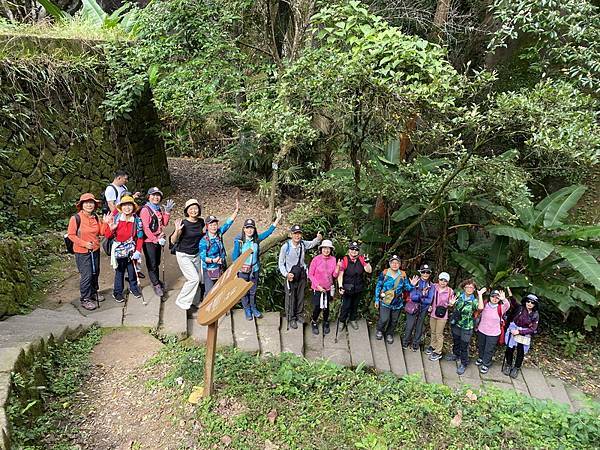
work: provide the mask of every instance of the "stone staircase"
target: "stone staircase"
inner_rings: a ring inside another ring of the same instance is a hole
[[[375,339],[375,334],[364,319],[359,321],[359,329],[340,330],[337,343],[335,339],[335,322],[329,335],[313,335],[309,326],[287,329],[285,319],[278,313],[265,313],[262,319],[247,321],[241,309],[234,309],[219,320],[217,347],[235,346],[243,351],[264,356],[290,352],[310,360],[325,359],[342,366],[353,367],[364,365],[382,372],[391,372],[398,376],[415,374],[428,383],[443,383],[455,389],[465,384],[478,388],[494,387],[518,392],[542,400],[551,400],[567,405],[572,412],[587,408],[585,397],[579,390],[554,377],[546,376],[537,368],[524,367],[518,378],[512,379],[501,374],[501,363],[496,362],[486,375],[481,375],[474,364],[469,365],[464,375],[457,375],[455,362],[442,361],[431,362],[423,352],[402,349],[398,335],[392,345]],[[101,304],[101,308],[91,312],[78,309],[70,303],[57,310],[38,309],[27,315],[11,317],[0,323],[0,449],[9,449],[9,427],[4,410],[10,390],[10,373],[18,365],[32,360],[32,353],[42,350],[50,343],[78,336],[93,324],[103,327],[142,327],[157,330],[164,335],[184,339],[190,337],[200,344],[205,343],[207,327],[199,325],[195,319],[188,319],[186,312],[179,309],[174,302],[179,290],[170,290],[163,304],[149,285],[143,289],[144,302],[131,297],[121,305],[109,300]]]

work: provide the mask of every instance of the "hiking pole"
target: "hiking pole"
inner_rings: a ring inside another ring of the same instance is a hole
[[[286,304],[287,302],[286,309],[287,327],[286,331],[289,331],[291,314],[290,310],[291,308],[291,290],[289,280],[286,279],[287,288],[286,297]]]
[[[338,337],[340,320],[341,312],[343,301],[343,294],[340,300],[340,306],[338,310],[338,314],[336,326],[336,332],[334,342],[337,343],[338,341]]]
[[[94,276],[96,272],[94,257],[94,252],[91,250],[87,251],[89,252],[91,262],[92,274],[92,279],[91,281],[93,284]],[[97,290],[96,291],[95,296],[97,304],[97,308],[100,308],[100,305],[99,298]],[[94,285],[91,287],[95,287]]]
[[[161,250],[162,262],[161,260],[162,266],[162,279],[163,295],[161,298],[161,302],[165,302],[166,300],[165,292],[166,290],[165,268],[165,257],[166,259],[165,246],[163,245],[161,246]]]
[[[507,350],[509,347],[510,340],[512,336],[512,334],[509,330],[508,333],[509,336],[508,339],[505,345]],[[505,350],[503,359],[502,368],[501,370],[504,371],[505,366],[506,362],[506,350]]]
[[[131,259],[130,260],[134,268],[134,272],[135,272],[137,286],[141,295],[143,305],[147,305],[148,304],[145,300],[141,286],[139,281],[138,270],[137,262],[135,260]]]

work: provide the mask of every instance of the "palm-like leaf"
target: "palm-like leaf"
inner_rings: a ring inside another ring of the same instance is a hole
[[[63,11],[55,4],[50,0],[37,0],[43,6],[47,13],[53,17],[53,18],[59,22],[64,22],[71,18],[69,14]]]
[[[391,219],[396,222],[400,222],[408,218],[419,214],[420,210],[419,205],[415,204],[408,204],[403,206],[397,210],[391,215]]]
[[[497,272],[501,270],[506,268],[507,263],[508,259],[508,249],[509,239],[505,236],[495,236],[494,240],[489,253],[490,269],[493,272]]]
[[[566,228],[565,233],[566,234],[562,234],[555,239],[559,240],[587,240],[600,239],[600,226],[596,225],[590,225],[592,226],[570,227]]]
[[[454,252],[451,257],[462,267],[470,274],[471,274],[476,281],[480,285],[484,285],[486,281],[486,270],[484,266],[475,258],[470,255]]]
[[[529,242],[529,256],[538,260],[542,260],[549,256],[554,250],[554,246],[549,243],[535,239],[531,239]]]
[[[108,16],[102,9],[95,0],[82,0],[83,5],[80,13],[83,19],[90,22],[90,23],[99,28],[104,26],[105,20]]]
[[[586,186],[576,186],[575,189],[564,197],[560,197],[554,200],[545,208],[544,221],[544,227],[548,228],[563,224],[562,222],[567,215],[569,210],[575,206],[586,190]]]
[[[593,256],[584,249],[577,247],[556,246],[556,251],[571,265],[573,269],[580,273],[584,277],[586,281],[594,286],[600,292],[600,265]]]
[[[531,235],[526,231],[520,228],[502,225],[493,225],[485,227],[488,232],[497,236],[504,236],[521,241],[528,242],[533,239]]]

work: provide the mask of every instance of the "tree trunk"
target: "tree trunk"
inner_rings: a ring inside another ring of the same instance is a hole
[[[444,29],[448,18],[450,6],[450,0],[438,0],[435,14],[434,19],[434,27],[432,35],[439,42],[443,41]]]
[[[279,167],[281,163],[288,155],[292,147],[291,143],[283,143],[278,154],[274,157],[272,168],[273,169],[271,185],[271,190],[269,202],[269,214],[271,218],[273,218],[276,205],[276,196],[278,187]]]

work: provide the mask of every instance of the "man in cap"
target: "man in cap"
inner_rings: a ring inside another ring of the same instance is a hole
[[[303,231],[300,225],[293,225],[290,230],[290,239],[283,244],[280,250],[279,257],[279,269],[284,278],[286,316],[288,321],[288,325],[296,329],[298,320],[303,323],[304,297],[307,276],[306,271],[305,256],[306,250],[316,247],[322,240],[321,232],[317,233],[316,238],[311,241],[302,240]]]
[[[421,343],[424,319],[431,304],[433,299],[434,290],[430,279],[432,271],[429,265],[423,263],[419,270],[420,277],[415,276],[411,278],[411,283],[413,287],[410,293],[410,301],[418,305],[413,314],[407,314],[405,332],[402,341],[402,345],[405,350],[411,342],[411,337],[414,330],[414,336],[412,339],[412,350],[417,351]]]
[[[350,326],[357,331],[358,327],[357,319],[358,305],[364,286],[364,273],[372,274],[372,268],[367,257],[360,255],[360,246],[358,241],[350,242],[348,254],[341,258],[338,264],[339,273],[338,278],[339,292],[342,296],[342,305],[339,320],[345,325],[349,317]]]

